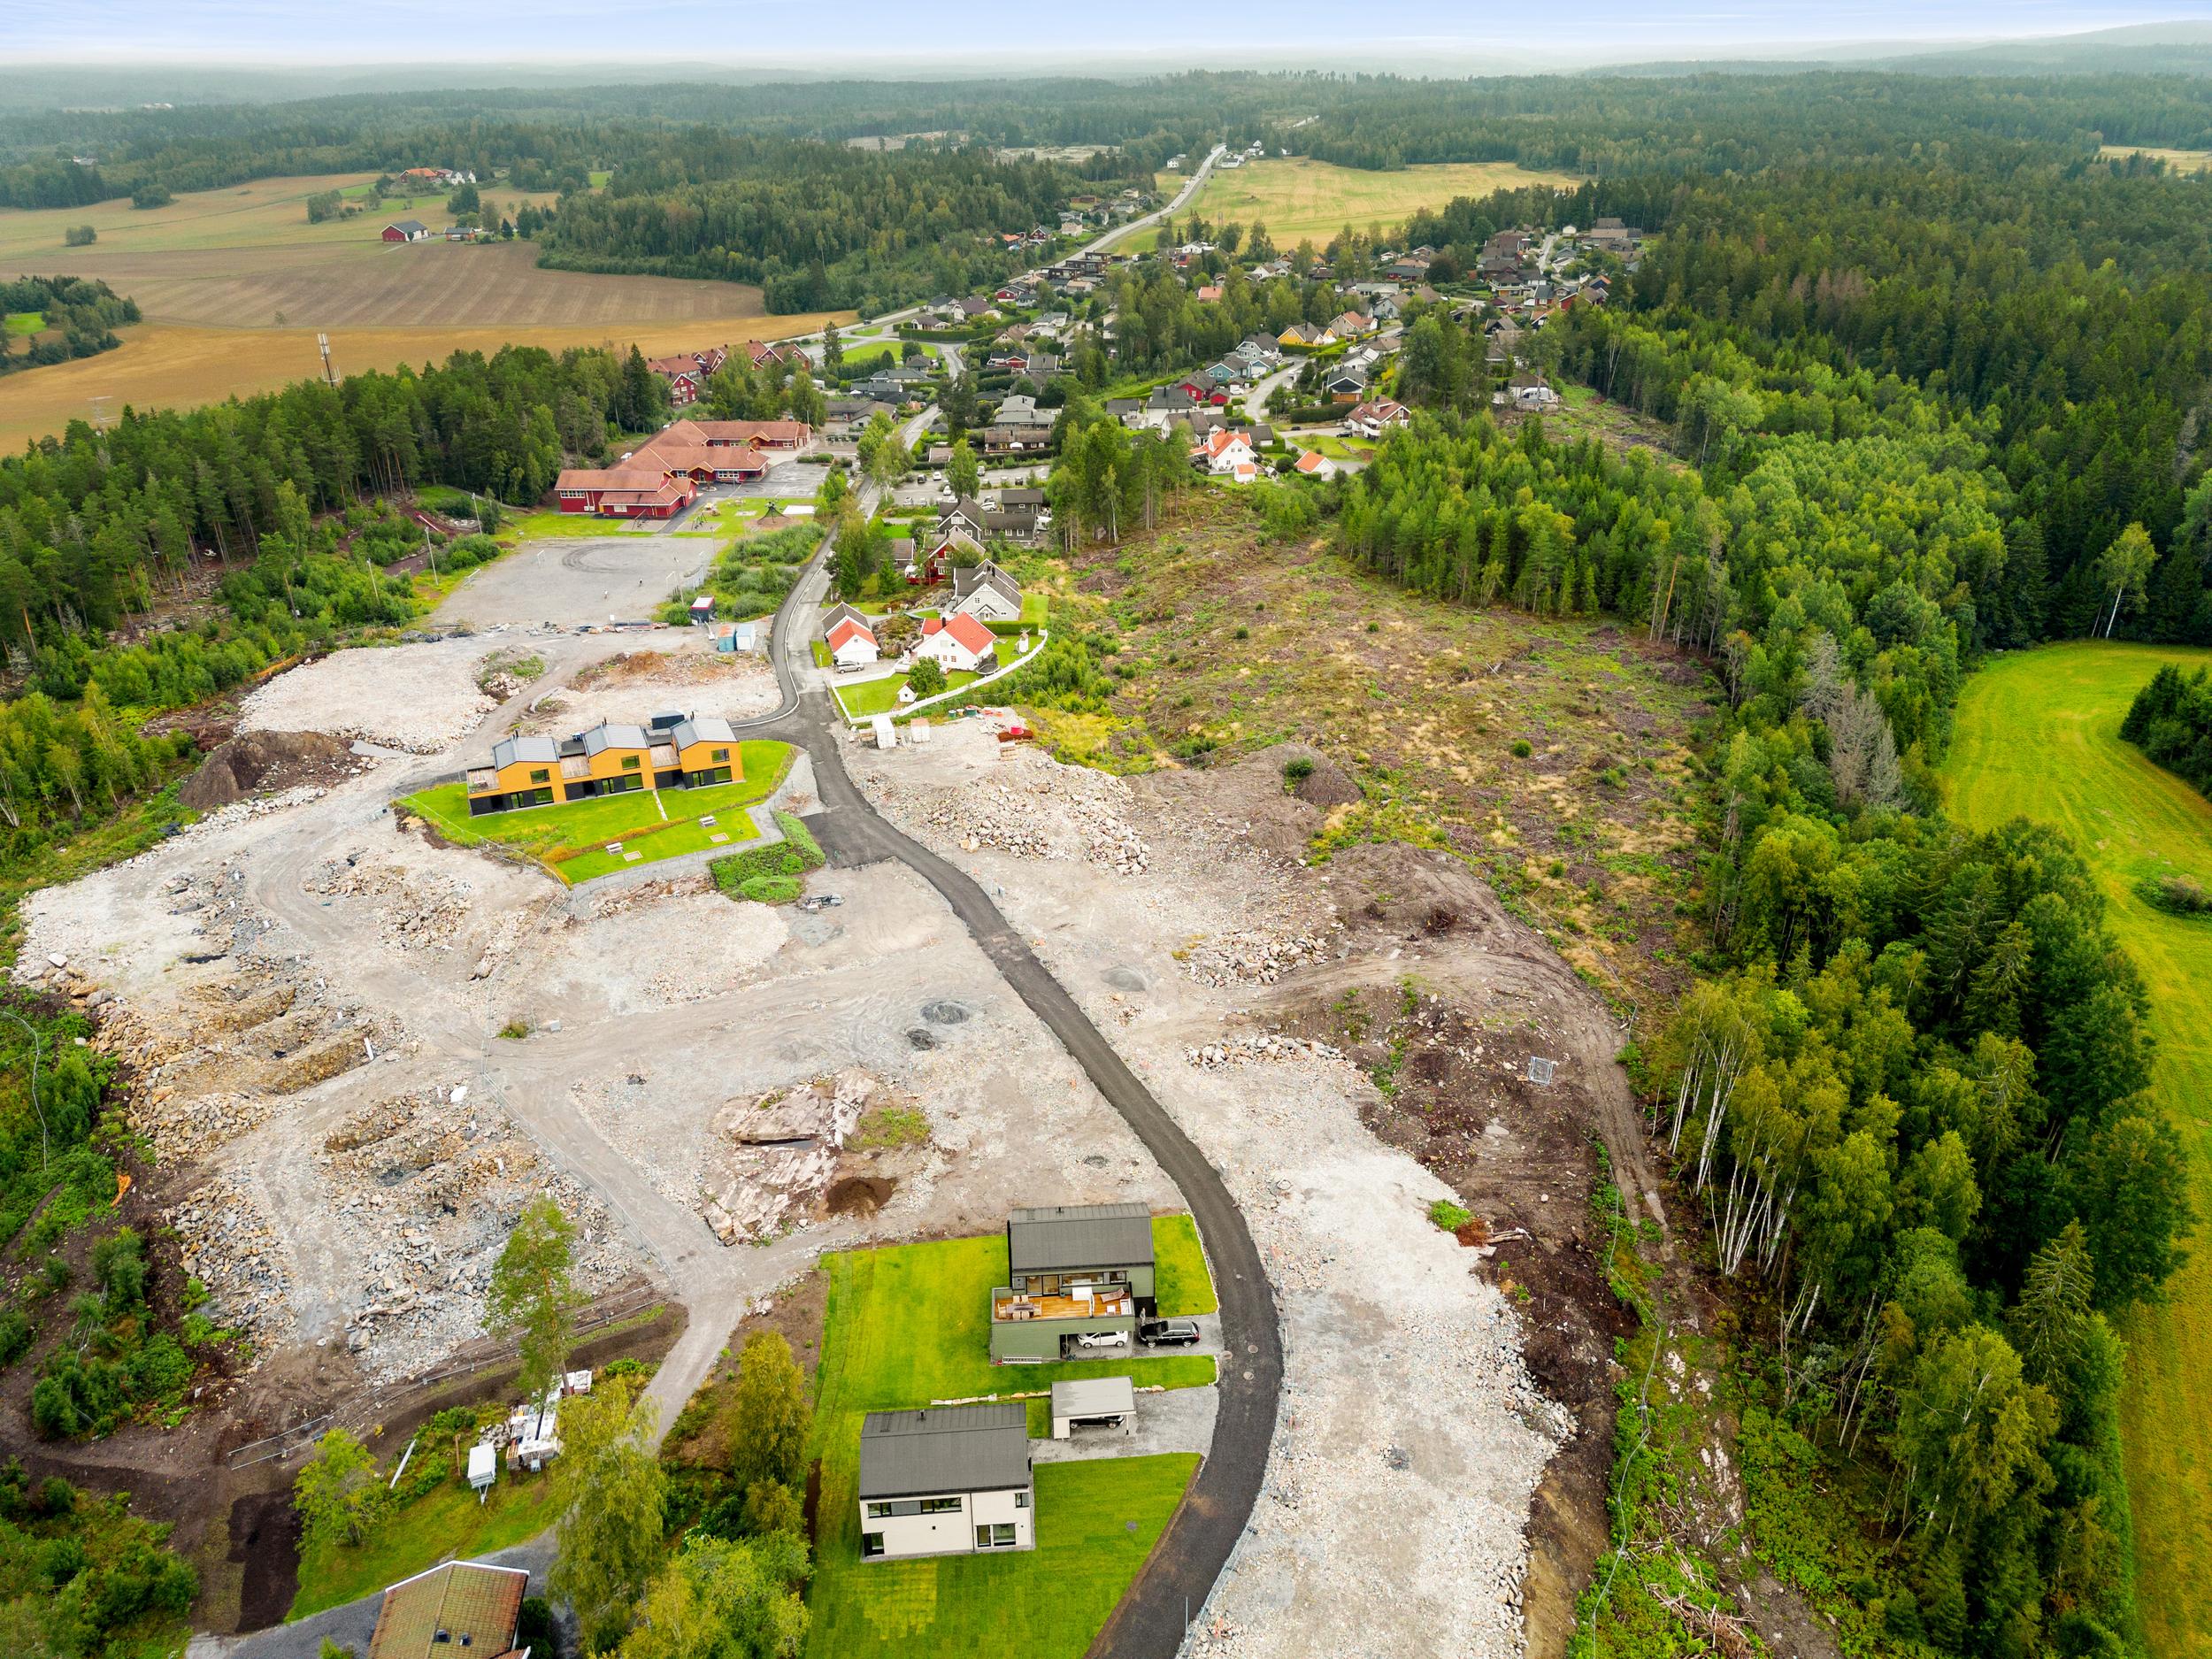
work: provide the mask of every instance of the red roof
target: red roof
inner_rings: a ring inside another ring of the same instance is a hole
[[[841,620],[826,634],[826,641],[832,650],[835,650],[856,636],[864,637],[872,645],[877,642],[873,633],[856,618],[848,618]]]
[[[799,444],[807,442],[812,434],[809,423],[789,420],[746,421],[742,420],[710,421],[681,423],[698,426],[703,442],[720,444],[745,443],[756,440],[767,443]]]
[[[994,649],[995,638],[986,626],[971,613],[960,612],[939,621],[939,627],[972,654],[980,657]],[[926,633],[933,633],[939,630],[926,628]]]
[[[1328,464],[1326,458],[1316,451],[1305,451],[1301,454],[1295,465],[1298,472],[1310,473],[1317,472]]]

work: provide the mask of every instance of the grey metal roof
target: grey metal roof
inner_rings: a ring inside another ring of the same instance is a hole
[[[1018,1209],[1009,1217],[1008,1230],[1010,1271],[1018,1274],[1076,1269],[1149,1265],[1154,1259],[1150,1210],[1145,1203],[1125,1203]]]
[[[541,736],[519,736],[503,740],[495,745],[493,751],[493,764],[501,768],[519,762],[549,764],[558,758],[558,746],[552,739]]]
[[[609,749],[646,749],[649,744],[644,731],[638,726],[602,723],[581,735],[586,753],[595,755]]]
[[[671,740],[680,749],[699,742],[735,743],[734,733],[726,719],[718,716],[694,716],[680,721],[671,732]]]
[[[876,1499],[1026,1488],[1032,1482],[1025,1406],[1018,1401],[866,1414],[861,1433],[858,1497]]]
[[[1088,1417],[1134,1412],[1133,1385],[1128,1377],[1110,1377],[1056,1382],[1051,1385],[1050,1407],[1053,1417]]]

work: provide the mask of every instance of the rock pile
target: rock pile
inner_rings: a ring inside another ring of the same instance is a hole
[[[960,788],[926,790],[906,806],[913,817],[971,853],[987,849],[1035,858],[1080,858],[1124,876],[1147,873],[1153,860],[1150,847],[1126,820],[1132,799],[1125,781],[1115,776],[1056,765],[1048,772],[1031,774],[1014,783],[999,782]]]
[[[1204,940],[1179,955],[1185,972],[1200,983],[1217,987],[1252,983],[1273,985],[1282,975],[1304,964],[1325,959],[1334,949],[1331,941],[1313,933],[1281,935],[1253,929]]]
[[[227,1179],[218,1174],[203,1185],[192,1197],[165,1210],[164,1218],[179,1234],[181,1262],[186,1273],[201,1280],[211,1294],[203,1311],[216,1325],[242,1331],[251,1338],[257,1354],[290,1331],[294,1316],[280,1245],[258,1205]]]
[[[842,1148],[881,1087],[868,1073],[850,1068],[829,1079],[726,1104],[713,1119],[712,1133],[718,1164],[702,1179],[700,1212],[717,1239],[726,1245],[770,1240],[813,1217],[830,1187]]]
[[[1317,1041],[1270,1033],[1235,1035],[1217,1043],[1187,1049],[1184,1056],[1188,1064],[1208,1070],[1256,1062],[1293,1060],[1310,1057],[1326,1059],[1341,1058],[1340,1050]]]
[[[423,875],[393,861],[356,851],[341,859],[326,860],[304,884],[306,890],[319,896],[373,899],[382,942],[400,951],[450,949],[470,908],[473,889],[468,882],[448,875]]]

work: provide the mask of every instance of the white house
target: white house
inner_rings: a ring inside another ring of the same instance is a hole
[[[915,649],[915,657],[934,659],[948,673],[976,671],[982,661],[995,653],[995,639],[982,621],[971,613],[956,612],[947,618],[925,619],[923,638]]]
[[[1256,468],[1257,457],[1244,433],[1225,429],[1212,433],[1191,451],[1191,458],[1214,475],[1235,475],[1242,468]]]
[[[955,566],[952,571],[956,598],[952,614],[972,616],[982,623],[1018,620],[1023,608],[1023,593],[1018,584],[996,564],[987,560],[975,566]]]
[[[877,1560],[1034,1548],[1033,1489],[1025,1404],[1018,1401],[866,1414],[861,1429],[858,1489],[863,1560]]]
[[[1337,468],[1331,459],[1317,451],[1307,450],[1301,453],[1295,465],[1295,470],[1300,475],[1325,480],[1335,476]]]
[[[855,667],[875,664],[879,660],[879,648],[874,634],[861,621],[853,618],[844,618],[836,622],[826,636],[833,663],[839,667]]]

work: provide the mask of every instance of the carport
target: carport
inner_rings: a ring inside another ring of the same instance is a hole
[[[1126,1427],[1134,1415],[1133,1385],[1130,1378],[1119,1377],[1055,1382],[1051,1388],[1052,1438],[1066,1440],[1077,1427]]]

